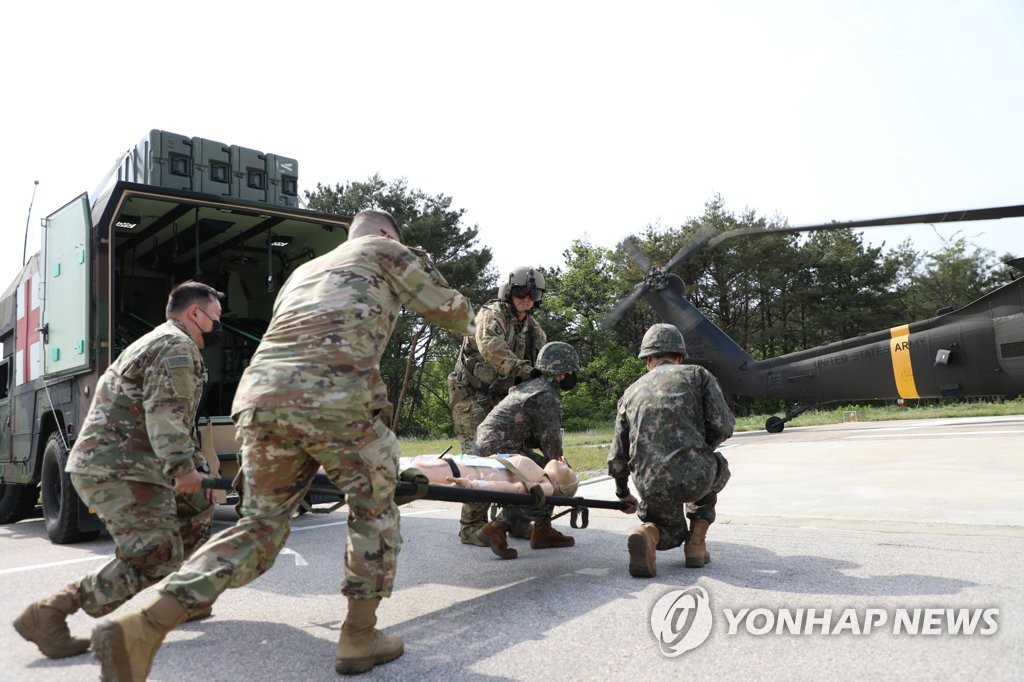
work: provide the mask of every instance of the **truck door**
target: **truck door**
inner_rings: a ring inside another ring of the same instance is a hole
[[[90,364],[89,305],[91,262],[90,244],[91,220],[87,194],[83,194],[47,218],[44,224],[43,241],[43,278],[44,282],[42,323],[43,335],[43,375],[47,376],[88,368]]]

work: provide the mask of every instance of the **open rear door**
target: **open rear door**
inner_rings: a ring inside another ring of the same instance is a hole
[[[87,194],[83,194],[47,218],[44,224],[43,241],[43,300],[42,323],[43,345],[43,376],[62,374],[88,368],[90,364],[89,322],[90,308],[89,302],[91,262],[90,246],[91,220]]]

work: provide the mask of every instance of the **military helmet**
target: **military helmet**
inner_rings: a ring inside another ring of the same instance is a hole
[[[563,342],[548,342],[540,349],[535,364],[536,369],[546,374],[573,373],[580,371],[580,361],[577,353],[571,345]]]
[[[505,275],[498,286],[498,299],[510,302],[513,294],[520,296],[530,295],[536,305],[542,300],[545,290],[545,281],[543,276],[539,271],[529,267],[517,267]]]
[[[651,326],[644,335],[638,355],[641,359],[652,355],[669,354],[686,355],[686,348],[683,336],[673,324],[658,323]]]

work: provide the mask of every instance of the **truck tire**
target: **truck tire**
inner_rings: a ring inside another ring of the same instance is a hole
[[[35,485],[2,484],[0,488],[0,524],[8,524],[17,522],[31,515],[39,498],[39,488]]]
[[[95,539],[99,535],[98,531],[82,532],[79,527],[78,516],[80,500],[65,469],[68,452],[59,433],[55,432],[49,436],[44,450],[41,475],[42,505],[47,533],[52,542],[59,544],[68,544]]]

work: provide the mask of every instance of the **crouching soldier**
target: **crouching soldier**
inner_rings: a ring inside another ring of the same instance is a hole
[[[518,454],[528,456],[543,468],[549,460],[563,460],[561,433],[562,409],[559,395],[561,390],[569,390],[575,386],[577,373],[580,369],[579,357],[571,345],[561,342],[549,342],[540,349],[531,379],[512,388],[507,395],[487,416],[477,429],[474,455],[483,456],[502,454]],[[552,529],[550,507],[531,513],[521,507],[505,507],[499,513],[497,519],[486,524],[478,533],[478,538],[501,558],[516,558],[517,551],[507,546],[507,536],[511,528],[528,526],[532,515],[533,527],[530,537],[530,546],[534,549],[573,546],[575,539]],[[531,446],[538,447],[542,454],[535,452]]]
[[[714,522],[717,493],[723,489],[730,476],[727,461],[715,448],[732,435],[735,421],[715,377],[703,367],[684,364],[686,350],[683,336],[674,325],[654,324],[644,335],[638,357],[646,360],[647,373],[627,388],[618,403],[615,430],[608,460],[609,475],[616,481],[616,495],[638,509],[641,523],[628,536],[629,574],[635,577],[654,577],[656,573],[655,550],[666,551],[684,544],[685,566],[693,568],[702,567],[711,560],[704,541],[709,525]],[[627,484],[631,473],[641,501],[631,495]],[[687,532],[687,516],[691,521]]]

